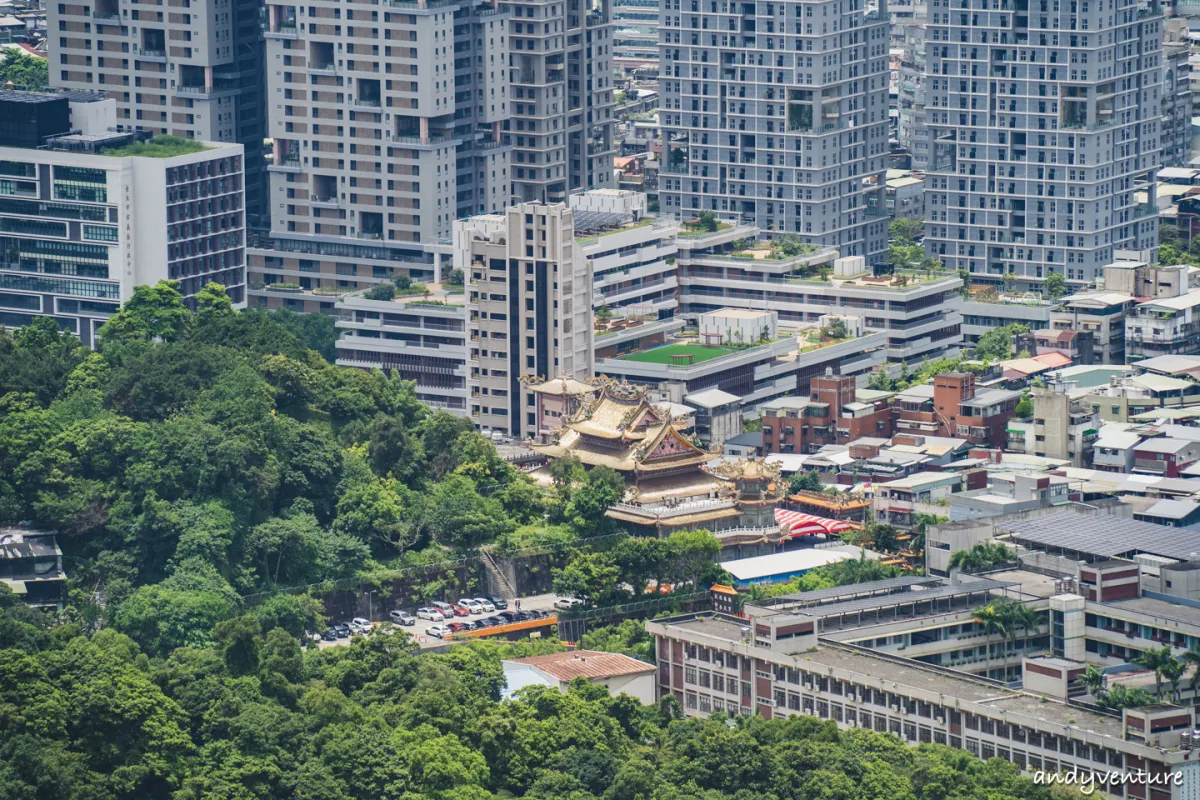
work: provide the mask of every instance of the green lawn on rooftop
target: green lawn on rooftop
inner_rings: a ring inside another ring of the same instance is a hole
[[[104,151],[102,154],[113,157],[126,157],[135,156],[139,157],[168,158],[203,151],[207,149],[201,142],[191,139],[167,135],[160,135],[143,142],[135,142],[125,146]]]
[[[671,344],[621,356],[621,360],[664,364],[668,365],[672,364],[672,356],[692,355],[692,363],[699,363],[734,352],[730,348],[693,344]]]

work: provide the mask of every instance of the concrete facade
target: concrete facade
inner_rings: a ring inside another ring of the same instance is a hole
[[[952,270],[967,270],[974,282],[1000,284],[1009,273],[1026,286],[1036,286],[1053,270],[1078,286],[1094,279],[1120,248],[1150,250],[1157,248],[1157,215],[1152,181],[1161,161],[1162,6],[1155,1],[1146,9],[1124,1],[1115,10],[1092,3],[1067,17],[1031,2],[1027,14],[1003,8],[952,8],[944,1],[931,7],[928,30],[929,124],[934,148],[927,180],[926,250]],[[1149,192],[1149,202],[1139,205],[1134,196],[1139,189]]]
[[[792,232],[808,243],[837,248],[842,256],[861,256],[874,263],[886,253],[884,178],[888,123],[887,94],[888,16],[886,11],[866,13],[861,4],[843,4],[830,0],[786,0],[769,4],[660,0],[660,37],[663,149],[659,188],[663,213],[689,220],[708,210],[725,219],[753,224],[773,236]]]

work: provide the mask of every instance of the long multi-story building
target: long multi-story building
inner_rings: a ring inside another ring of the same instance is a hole
[[[239,142],[245,150],[246,208],[253,221],[267,215],[262,145],[266,134],[265,74],[260,25],[261,4],[250,0],[233,0],[218,6],[192,7],[189,3],[148,5],[123,4],[116,0],[97,0],[93,3],[51,3],[47,7],[50,86],[58,89],[103,91],[118,104],[114,126],[119,130],[169,134],[209,142]]]
[[[1162,150],[1162,166],[1167,167],[1183,167],[1191,162],[1191,120],[1193,99],[1191,85],[1191,66],[1189,61],[1190,47],[1178,44],[1164,45],[1162,92],[1162,104],[1163,124],[1161,140]]]
[[[862,4],[803,0],[748,4],[722,0],[715,5],[694,0],[662,0],[660,36],[663,149],[659,191],[663,212],[687,220],[706,212],[755,225],[770,235],[797,234],[807,243],[837,248],[842,256],[861,256],[874,263],[886,252],[885,164],[888,148],[888,13],[864,11]]]
[[[0,322],[9,328],[25,326],[34,316],[51,316],[88,346],[94,344],[96,331],[132,294],[135,286],[176,279],[186,300],[210,282],[223,284],[235,304],[245,303],[245,219],[242,145],[231,143],[135,143],[136,134],[115,132],[116,102],[98,95],[0,92],[0,118],[37,122],[5,129],[0,139],[0,311]],[[10,146],[14,132],[22,137],[35,131],[24,146]]]
[[[613,26],[611,0],[513,0],[501,6],[512,9],[510,45],[511,118],[505,127],[505,141],[512,145],[512,195],[521,202],[566,203],[568,195],[591,188],[615,188],[616,182],[613,167],[615,120],[613,116]]]
[[[958,292],[963,283],[956,277],[943,275],[874,275],[866,270],[862,258],[839,259],[836,250],[820,249],[790,257],[755,259],[729,249],[731,244],[758,235],[755,227],[734,227],[709,234],[682,236],[678,239],[681,314],[689,317],[727,307],[776,311],[782,324],[815,323],[828,313],[861,317],[866,328],[887,333],[887,361],[910,362],[956,355],[961,348],[961,315],[957,312]]]
[[[973,283],[1001,283],[1009,273],[1024,285],[1037,285],[1054,271],[1078,286],[1092,281],[1120,250],[1153,250],[1158,245],[1153,176],[1161,162],[1163,126],[1161,105],[1163,16],[1158,0],[1145,5],[1123,0],[1114,6],[1082,3],[1067,10],[1053,7],[1053,0],[1034,0],[1024,9],[938,0],[930,5],[927,42],[927,112],[933,150],[927,178],[925,249],[951,269],[968,271]],[[1138,204],[1134,192],[1147,191],[1149,202]]]

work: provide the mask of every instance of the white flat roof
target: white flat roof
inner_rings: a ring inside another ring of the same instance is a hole
[[[757,580],[773,576],[809,570],[848,559],[858,558],[862,548],[848,545],[836,548],[804,549],[768,555],[722,562],[721,566],[739,581]]]

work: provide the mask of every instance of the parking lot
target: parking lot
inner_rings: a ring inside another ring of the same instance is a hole
[[[435,648],[451,643],[436,637],[426,635],[426,629],[440,623],[418,619],[416,625],[402,627],[398,629],[408,632],[416,644],[422,648]],[[545,594],[519,598],[521,611],[538,610],[554,612],[553,604],[560,597],[554,594]],[[322,649],[329,647],[349,645],[350,638],[333,641],[321,641],[316,645]],[[464,621],[479,619],[493,615],[492,612],[460,619]],[[515,600],[509,599],[509,610],[516,610]],[[415,608],[404,609],[415,616]],[[338,622],[346,622],[350,620],[331,620],[331,624]]]

